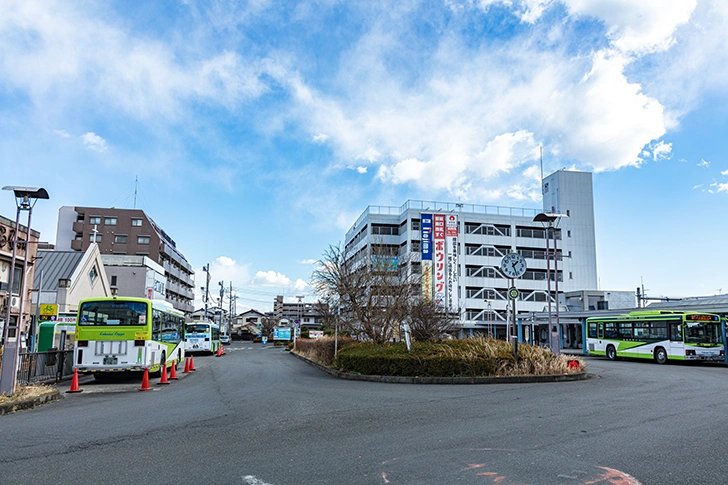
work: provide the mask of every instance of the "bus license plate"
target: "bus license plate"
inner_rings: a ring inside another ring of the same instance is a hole
[[[105,357],[103,360],[103,364],[106,365],[116,365],[118,361],[119,360],[115,357]]]

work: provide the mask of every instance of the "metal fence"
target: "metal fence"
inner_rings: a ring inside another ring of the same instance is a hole
[[[23,385],[58,382],[66,378],[70,378],[73,373],[73,350],[66,351],[30,352],[21,352],[19,355],[19,364],[17,378],[17,385]]]

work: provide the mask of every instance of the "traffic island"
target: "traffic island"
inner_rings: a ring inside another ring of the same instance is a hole
[[[291,354],[330,375],[339,379],[374,382],[407,384],[512,384],[557,382],[578,381],[588,379],[592,376],[585,371],[560,374],[538,375],[496,376],[470,377],[389,376],[384,376],[353,374],[347,373],[319,363],[295,352],[291,352]]]

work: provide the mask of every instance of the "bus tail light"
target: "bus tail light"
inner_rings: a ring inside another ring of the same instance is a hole
[[[143,347],[145,344],[145,340],[135,340],[134,346],[137,347]]]
[[[692,356],[696,355],[695,352],[695,350],[686,350],[685,353],[686,356]]]
[[[88,347],[88,341],[86,340],[78,340],[77,343],[78,347]]]

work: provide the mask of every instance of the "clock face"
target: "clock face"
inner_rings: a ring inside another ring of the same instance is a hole
[[[518,278],[524,274],[526,270],[526,261],[520,254],[514,253],[508,253],[503,258],[501,262],[501,270],[508,278]]]

